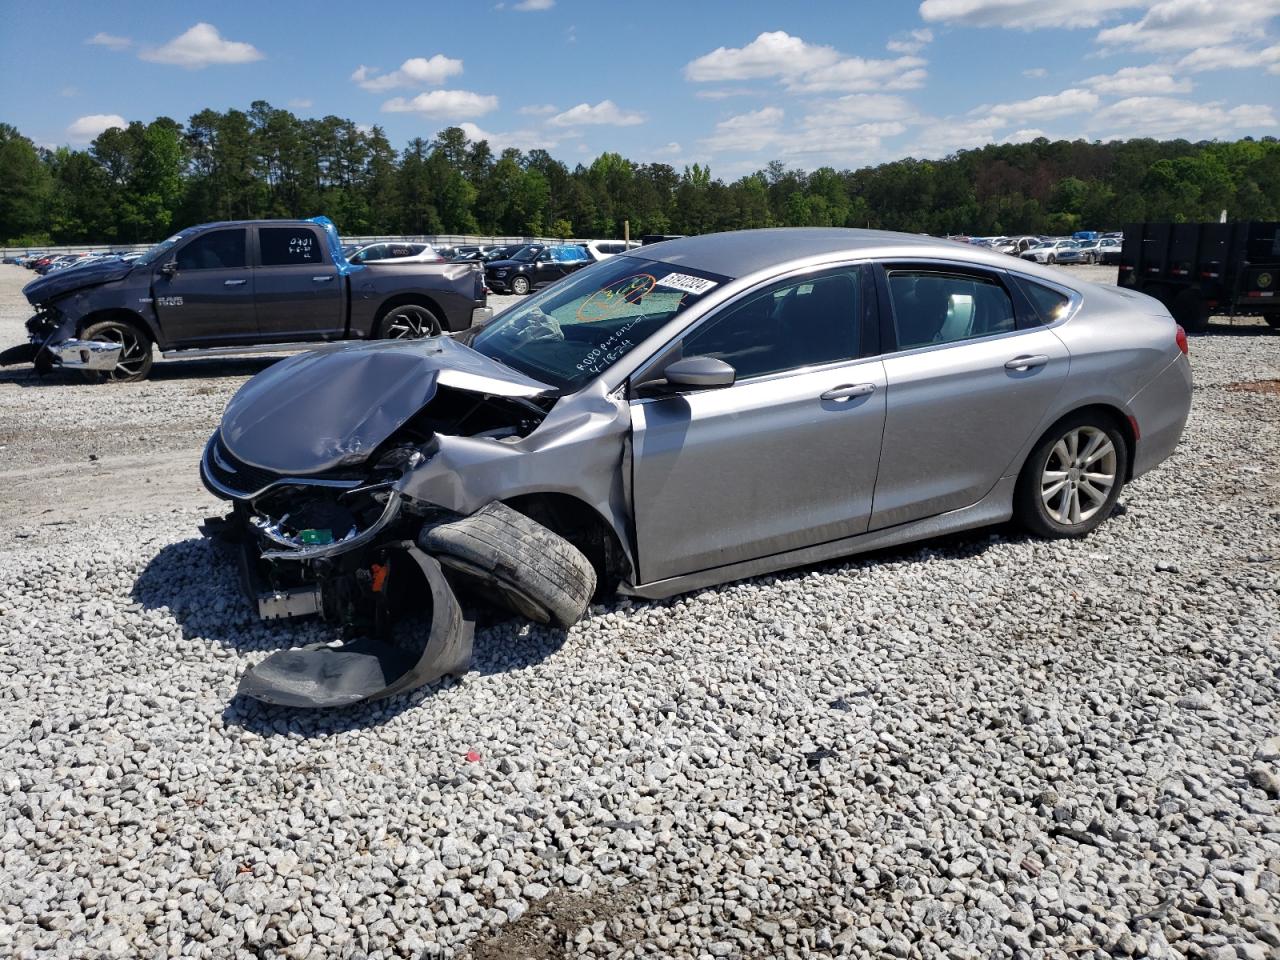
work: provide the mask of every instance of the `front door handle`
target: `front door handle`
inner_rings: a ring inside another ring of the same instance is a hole
[[[1027,355],[1013,358],[1008,361],[1004,365],[1006,369],[1014,371],[1024,371],[1046,365],[1049,361],[1049,357],[1045,355]]]
[[[229,279],[224,281],[224,285],[229,286],[237,286],[245,284],[248,281],[245,279]]]
[[[312,280],[316,282],[325,282],[330,281],[334,279],[333,275],[325,275],[321,276],[313,276]]]
[[[854,398],[867,396],[873,393],[876,388],[875,384],[869,383],[861,384],[846,384],[835,387],[819,395],[822,400],[844,401]]]

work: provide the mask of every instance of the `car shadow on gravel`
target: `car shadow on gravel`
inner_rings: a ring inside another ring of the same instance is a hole
[[[131,587],[131,599],[148,609],[167,609],[184,633],[244,653],[262,654],[311,644],[332,642],[341,638],[340,629],[315,617],[269,621],[260,620],[241,589],[234,553],[204,538],[192,538],[164,546],[144,567]],[[390,699],[343,708],[310,711],[269,706],[236,694],[223,712],[223,722],[266,735],[322,736],[379,725],[437,695],[465,683],[465,678],[446,677]],[[546,661],[562,648],[569,632],[486,609],[472,610],[463,597],[465,607],[477,620],[472,663],[467,676],[516,672]],[[408,629],[416,629],[417,617]],[[425,614],[420,623],[430,624]]]

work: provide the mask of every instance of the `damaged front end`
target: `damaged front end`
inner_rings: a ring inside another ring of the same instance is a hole
[[[457,516],[405,493],[406,480],[434,456],[437,433],[516,441],[535,429],[555,398],[506,396],[446,386],[435,373],[420,372],[431,382],[415,384],[419,408],[394,410],[382,402],[375,426],[370,415],[356,420],[312,457],[327,468],[309,473],[272,469],[301,459],[281,450],[288,440],[256,457],[259,462],[276,458],[269,468],[234,454],[224,434],[236,435],[252,450],[262,408],[261,395],[251,414],[234,400],[220,429],[207,444],[201,464],[202,481],[211,492],[234,505],[227,517],[207,522],[203,532],[235,548],[246,596],[264,620],[316,615],[340,628],[344,643],[277,652],[245,673],[239,693],[270,703],[298,707],[334,707],[387,697],[446,675],[464,673],[469,667],[473,626],[461,610],[444,568],[417,545],[424,527],[455,520]],[[390,383],[402,398],[406,367],[375,360],[365,372],[383,392]],[[397,626],[429,612],[430,625],[424,638]],[[288,404],[306,393],[306,380],[293,377]]]

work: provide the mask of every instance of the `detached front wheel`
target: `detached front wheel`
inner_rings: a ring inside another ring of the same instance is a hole
[[[379,328],[379,337],[383,339],[417,339],[439,335],[443,331],[440,321],[430,309],[419,304],[405,304],[390,308],[380,321]]]
[[[1047,538],[1078,538],[1087,535],[1109,516],[1120,493],[1128,467],[1128,448],[1121,433],[1107,418],[1086,412],[1066,418],[1049,431],[1032,452],[1019,478],[1015,494],[1015,513],[1020,523],[1034,533]]]
[[[107,320],[92,324],[82,332],[82,339],[118,344],[122,347],[115,367],[108,371],[94,370],[84,371],[92,382],[137,382],[147,378],[153,365],[152,342],[148,335],[133,325],[124,322]]]

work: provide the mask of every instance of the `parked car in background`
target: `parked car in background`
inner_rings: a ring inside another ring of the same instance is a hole
[[[1122,237],[1110,236],[1105,236],[1099,243],[1098,249],[1097,262],[1106,265],[1116,265],[1120,263],[1123,242]]]
[[[1019,256],[1029,248],[1041,242],[1041,238],[1030,236],[1016,236],[1003,238],[991,246],[992,250],[1012,256]]]
[[[1027,249],[1021,254],[1021,258],[1043,264],[1078,263],[1084,262],[1084,254],[1076,240],[1059,238],[1042,242]]]
[[[593,262],[588,254],[582,247],[575,244],[541,245],[532,243],[520,249],[508,260],[499,260],[486,264],[485,279],[488,286],[493,292],[526,295],[534,290],[555,282]]]
[[[445,259],[428,243],[418,242],[389,241],[370,244],[359,248],[347,258],[350,263],[359,264],[424,263],[441,262]]]
[[[526,245],[524,244],[509,244],[505,245],[498,245],[486,248],[479,258],[485,263],[491,263],[496,261],[509,259]]]
[[[593,261],[597,262],[641,246],[640,241],[606,240],[591,240],[581,244]]]
[[[342,256],[336,229],[326,217],[308,220],[271,220],[210,223],[181,230],[131,263],[115,258],[53,272],[24,286],[23,294],[37,311],[27,322],[29,342],[0,353],[0,365],[33,362],[39,371],[56,366],[86,371],[93,379],[143,380],[151,370],[154,346],[167,358],[275,352],[337,340],[413,338],[463,330],[490,317],[480,265],[406,261],[352,263]]]

